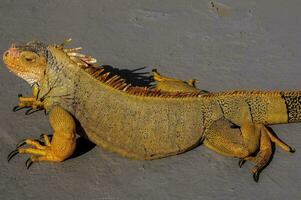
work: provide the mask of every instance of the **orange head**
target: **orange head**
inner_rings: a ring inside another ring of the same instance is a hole
[[[17,46],[13,43],[8,50],[4,52],[3,57],[4,62],[9,70],[26,81],[31,85],[36,82],[39,83],[43,77],[46,69],[47,63],[47,46],[42,43],[38,42],[30,42],[23,46]]]

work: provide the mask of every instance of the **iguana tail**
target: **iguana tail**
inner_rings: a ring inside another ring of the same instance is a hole
[[[224,114],[229,117],[229,119],[240,122],[250,119],[254,122],[267,125],[270,124],[280,124],[297,122],[301,122],[301,91],[277,91],[273,92],[257,91],[235,91],[231,92],[210,94],[204,95],[209,97],[212,95],[217,97]]]
[[[300,122],[301,120],[301,91],[296,91],[298,92],[280,92],[281,98],[282,98],[286,108],[287,114],[287,122],[291,123],[296,122]]]
[[[282,91],[280,92],[265,92],[261,95],[255,95],[254,97],[250,97],[249,105],[252,112],[252,117],[254,121],[260,122],[264,124],[281,124],[286,123],[301,122],[301,91]]]

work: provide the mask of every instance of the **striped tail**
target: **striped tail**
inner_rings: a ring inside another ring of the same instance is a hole
[[[298,122],[300,122],[301,120],[301,91],[298,91],[294,92],[280,92],[281,96],[283,99],[285,103],[287,112],[288,120],[289,123]]]
[[[227,116],[230,120],[240,123],[242,120],[242,118],[246,118],[246,113],[251,116],[252,121],[261,124],[269,125],[276,124],[281,124],[297,122],[301,122],[301,91],[245,91],[234,91],[218,93],[210,93],[202,96],[202,98],[217,98],[220,105],[223,111]]]

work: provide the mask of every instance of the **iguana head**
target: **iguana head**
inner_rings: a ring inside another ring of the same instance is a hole
[[[47,63],[47,46],[40,42],[33,41],[26,44],[22,46],[17,46],[13,43],[8,50],[4,52],[3,57],[4,62],[9,70],[26,81],[31,85],[36,82],[38,83],[43,77],[46,69]]]
[[[18,76],[26,80],[29,84],[38,83],[42,80],[45,74],[46,69],[48,60],[46,59],[51,59],[51,52],[48,48],[54,48],[59,50],[63,52],[76,64],[81,67],[92,67],[97,66],[97,60],[89,56],[77,52],[82,49],[81,47],[71,48],[65,48],[65,46],[71,42],[71,39],[66,39],[63,43],[59,44],[46,45],[40,42],[34,41],[29,42],[22,46],[17,46],[13,43],[8,50],[4,52],[3,57],[4,62],[9,70]]]

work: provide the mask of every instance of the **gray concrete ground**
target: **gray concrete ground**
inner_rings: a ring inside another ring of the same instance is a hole
[[[300,13],[301,1],[297,0],[236,1],[232,0],[225,1],[193,0],[182,1],[178,0],[151,1],[115,0],[68,1],[0,0],[0,51],[3,52],[13,42],[20,43],[35,39],[47,42],[59,42],[71,36],[74,40],[74,46],[83,45],[86,53],[98,58],[101,64],[108,64],[121,69],[134,69],[146,67],[138,72],[147,72],[154,68],[167,75],[183,79],[196,78],[200,80],[198,87],[206,90],[215,91],[238,89],[301,89],[301,59],[301,17]],[[246,164],[242,169],[238,168],[237,160],[220,156],[202,146],[184,154],[154,161],[136,161],[125,159],[96,147],[82,155],[59,164],[49,164],[45,163],[35,164],[28,170],[24,167],[26,156],[18,156],[9,163],[5,160],[7,155],[19,140],[30,137],[36,138],[42,133],[50,133],[50,128],[46,118],[42,112],[27,116],[21,111],[14,114],[11,110],[17,103],[17,93],[30,94],[30,89],[26,83],[8,72],[5,68],[0,67],[0,169],[0,199],[142,199],[301,199],[301,124],[278,125],[272,127],[277,135],[297,150],[294,155],[276,149],[272,162],[262,173],[259,183],[254,182],[249,172],[250,164]]]

